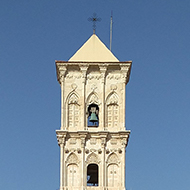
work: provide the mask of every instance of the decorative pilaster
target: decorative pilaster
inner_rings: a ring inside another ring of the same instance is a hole
[[[121,123],[122,123],[120,131],[121,130],[125,130],[125,111],[126,97],[125,99],[126,91],[126,84],[127,78],[129,67],[130,66],[125,65],[121,65],[121,69],[122,81],[122,109],[121,107],[122,114],[120,114],[124,117],[121,118]]]
[[[123,190],[125,190],[125,169],[126,171],[125,162],[125,151],[127,144],[129,136],[129,134],[122,134],[121,137],[121,147],[122,151],[121,158],[121,180],[122,178],[121,182],[121,186],[123,187]]]
[[[105,157],[105,153],[106,155],[105,151],[106,143],[106,139],[108,134],[106,133],[102,133],[100,134],[101,140],[101,141],[102,157],[101,155],[102,163],[102,169],[101,167],[102,171],[100,172],[102,177],[100,185],[103,187],[107,186],[106,185],[106,172]]]
[[[80,65],[80,67],[82,74],[82,86],[83,102],[82,102],[84,109],[83,108],[83,112],[82,116],[84,116],[80,118],[82,118],[81,125],[84,127],[83,130],[87,130],[86,119],[86,108],[85,110],[86,106],[86,75],[88,67],[88,65]]]
[[[65,75],[67,68],[66,70],[66,66],[61,66],[63,67],[59,67],[59,76],[61,88],[61,129],[64,130],[66,129],[66,125],[64,121],[65,121],[65,116],[66,116],[65,112],[64,97],[64,87]]]
[[[107,67],[107,65],[99,65],[101,76],[102,90],[102,114],[100,120],[101,118],[101,125],[100,125],[102,128],[102,130],[105,130],[105,78]]]
[[[85,167],[86,169],[85,160],[85,149],[86,139],[87,133],[79,133],[79,134],[81,141],[81,148],[82,152],[80,153],[82,153],[81,168],[81,174],[82,174],[81,178],[82,182],[81,181],[82,185],[81,184],[82,188],[83,190],[86,186],[86,181],[87,177],[86,175],[86,171]]]
[[[59,134],[57,131],[57,136],[58,144],[60,147],[60,190],[64,190],[65,184],[66,186],[66,182],[65,177],[66,179],[65,173],[66,175],[65,168],[65,162],[64,153],[65,143],[66,133]]]

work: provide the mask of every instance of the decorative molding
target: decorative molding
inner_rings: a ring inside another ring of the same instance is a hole
[[[117,155],[114,153],[113,153],[109,155],[107,160],[107,164],[119,164],[119,160]]]
[[[91,74],[87,75],[87,79],[90,80],[94,79],[97,80],[101,79],[102,77],[102,75],[100,74],[95,74],[89,73]]]
[[[87,154],[89,154],[89,149],[86,149],[85,152]]]
[[[117,85],[113,84],[110,86],[110,88],[112,91],[117,90]]]
[[[87,157],[86,161],[87,165],[92,163],[99,164],[100,163],[98,155],[93,152],[94,153],[92,153]]]
[[[78,87],[74,82],[71,86],[71,87],[73,90],[73,91]]]
[[[57,135],[57,139],[59,147],[61,145],[65,145],[65,135]]]
[[[97,141],[97,139],[95,138],[91,138],[90,141],[91,146],[92,145],[96,145]]]
[[[80,73],[68,73],[65,78],[70,79],[78,79],[82,78],[83,75]]]
[[[110,142],[112,145],[117,145],[117,139],[111,139]]]
[[[111,80],[115,79],[113,80],[118,80],[122,78],[122,75],[120,74],[114,74],[110,73],[107,75],[107,79]]]
[[[106,104],[108,105],[113,104],[118,104],[118,98],[116,93],[114,93],[116,92],[112,93],[109,95],[108,96]]]
[[[93,103],[97,104],[98,106],[99,104],[99,99],[97,95],[93,92],[89,95],[88,100],[88,105],[92,104]]]
[[[72,93],[69,98],[68,103],[69,104],[78,104],[79,106],[78,100],[78,96],[74,93]]]
[[[70,139],[69,143],[72,144],[76,144],[76,138],[70,138]]]
[[[69,164],[78,164],[79,163],[78,158],[76,155],[77,154],[71,153],[67,158],[66,163]]]

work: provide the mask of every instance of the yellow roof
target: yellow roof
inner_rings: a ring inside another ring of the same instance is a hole
[[[119,62],[119,61],[112,53],[101,41],[94,33],[84,44],[69,60],[70,61],[85,61],[94,62],[92,61],[99,62]]]

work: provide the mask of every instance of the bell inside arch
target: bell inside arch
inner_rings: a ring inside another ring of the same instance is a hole
[[[98,119],[95,113],[93,111],[91,114],[90,121],[93,122],[97,122],[98,120]]]

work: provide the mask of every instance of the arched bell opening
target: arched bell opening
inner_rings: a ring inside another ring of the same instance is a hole
[[[88,108],[88,127],[98,127],[99,125],[99,116],[98,118],[99,109],[98,105],[93,103],[94,104],[90,104]]]
[[[89,164],[87,168],[87,186],[98,186],[98,165],[96,164]]]

